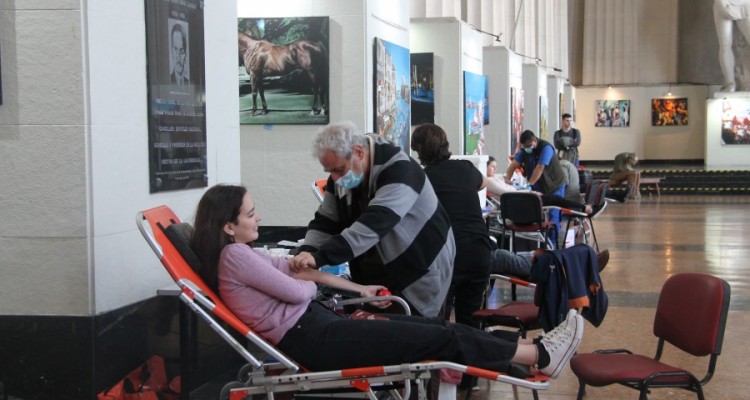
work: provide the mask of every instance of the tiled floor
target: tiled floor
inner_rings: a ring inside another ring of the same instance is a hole
[[[680,272],[705,272],[724,278],[731,284],[732,296],[723,352],[719,359],[715,375],[704,389],[707,399],[737,400],[750,398],[750,380],[745,378],[744,367],[750,358],[750,342],[747,338],[750,327],[750,217],[750,196],[644,196],[639,202],[613,203],[594,223],[600,247],[610,249],[611,259],[601,276],[610,301],[608,314],[600,327],[596,328],[587,323],[584,340],[579,352],[587,352],[604,348],[626,348],[647,355],[653,355],[656,343],[651,331],[656,303],[661,286],[667,277]],[[482,381],[478,392],[473,393],[472,400],[532,399],[531,392],[525,389],[514,390],[511,386]],[[540,393],[540,399],[575,399],[578,383],[573,373],[568,369],[552,385],[550,390]],[[603,388],[588,387],[585,399],[637,399],[639,394],[631,389],[617,385]],[[674,349],[668,347],[662,359],[686,365],[700,378],[705,371],[705,361],[680,357]],[[692,392],[670,389],[656,389],[648,398],[653,400],[697,398]],[[458,398],[463,399],[465,393],[459,393]]]

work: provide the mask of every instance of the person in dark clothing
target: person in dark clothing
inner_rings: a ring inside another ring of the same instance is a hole
[[[524,174],[533,190],[549,195],[565,196],[565,173],[553,146],[549,143],[536,137],[532,131],[527,130],[522,133],[520,140],[522,147],[515,155],[506,172],[505,181],[509,184],[514,171],[518,168],[523,168]],[[561,212],[553,210],[550,214],[550,220],[559,226]],[[557,228],[550,233],[553,243],[557,243]]]
[[[579,159],[578,148],[581,143],[581,134],[579,130],[571,127],[572,116],[565,112],[562,116],[562,128],[554,132],[554,143],[555,147],[558,151],[558,155],[561,159],[566,160],[577,166],[579,165]]]
[[[456,255],[451,283],[446,301],[444,317],[449,320],[453,305],[455,305],[455,322],[473,326],[479,325],[472,318],[472,314],[481,308],[489,273],[491,243],[487,226],[483,218],[477,191],[486,187],[487,179],[469,160],[450,160],[451,154],[446,134],[440,126],[428,123],[416,128],[412,136],[411,147],[417,154],[441,204],[448,214],[453,230],[456,246]]]
[[[455,245],[450,222],[422,168],[401,149],[376,134],[363,134],[351,121],[328,124],[313,139],[313,153],[329,176],[323,201],[309,225],[300,253],[291,260],[292,269],[312,268],[349,262],[353,281],[362,284],[381,284],[406,300],[414,312],[427,317],[438,317],[449,287],[455,255]]]

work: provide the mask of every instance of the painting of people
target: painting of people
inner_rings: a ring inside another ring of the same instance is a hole
[[[411,70],[411,125],[418,125],[424,123],[434,123],[434,85],[433,62],[433,53],[412,53],[410,58]]]
[[[485,147],[484,113],[486,97],[486,83],[487,77],[482,75],[478,75],[464,70],[464,155],[477,155],[486,154]]]
[[[520,150],[520,136],[524,129],[523,124],[524,103],[523,98],[523,90],[515,87],[511,87],[511,125],[510,150],[510,154],[514,154]]]
[[[723,100],[722,107],[722,116],[721,143],[724,145],[731,145],[750,144],[750,101],[740,98],[728,98]]]
[[[293,18],[238,18],[240,124],[325,124],[329,123],[328,106],[329,82],[329,17],[297,17]]]
[[[375,83],[374,88],[375,104],[375,132],[390,141],[399,146],[408,153],[410,149],[409,135],[411,122],[410,102],[410,54],[408,49],[379,38],[375,38]]]
[[[597,127],[629,127],[630,125],[629,113],[630,107],[630,100],[596,100],[595,105],[596,114],[595,125]]]
[[[665,126],[688,125],[688,98],[655,98],[651,100],[651,114],[652,126]]]

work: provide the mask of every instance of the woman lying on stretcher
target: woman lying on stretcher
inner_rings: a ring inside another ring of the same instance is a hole
[[[286,258],[272,257],[247,246],[258,238],[258,226],[261,219],[253,199],[243,186],[216,185],[207,191],[198,204],[191,243],[203,264],[201,276],[222,298],[228,307],[249,326],[298,363],[312,371],[333,370],[367,366],[391,365],[429,360],[449,361],[499,372],[508,372],[511,363],[538,367],[543,374],[556,378],[574,354],[582,339],[584,327],[583,318],[572,311],[564,322],[553,330],[534,340],[519,339],[517,334],[505,331],[487,332],[459,324],[453,324],[442,320],[400,315],[388,315],[388,320],[376,319],[351,320],[312,300],[316,294],[316,283],[359,292],[364,296],[374,296],[383,286],[363,286],[333,275],[313,269],[292,272]],[[505,332],[510,338],[500,337]]]

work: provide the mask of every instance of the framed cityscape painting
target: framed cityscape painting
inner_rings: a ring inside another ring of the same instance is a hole
[[[434,123],[434,85],[433,62],[433,53],[412,53],[410,58],[411,72],[411,125],[418,125],[424,123]]]
[[[410,152],[410,143],[409,136],[411,123],[410,104],[411,83],[410,72],[410,54],[408,49],[389,42],[379,38],[375,38],[375,78],[374,87],[375,131],[381,136],[398,145],[406,152]]]
[[[484,119],[485,111],[486,91],[487,87],[486,82],[487,78],[486,76],[474,74],[470,72],[464,71],[464,155],[479,155],[484,154],[485,140]]]

